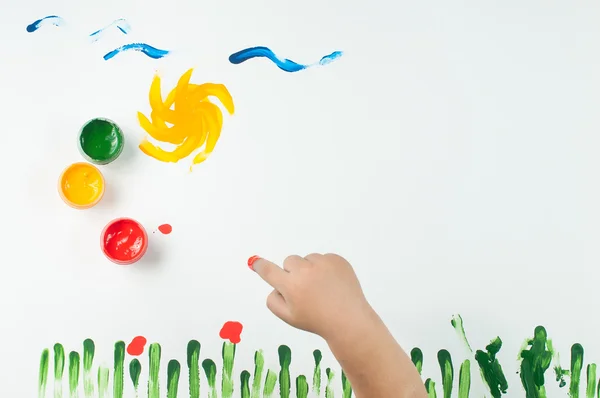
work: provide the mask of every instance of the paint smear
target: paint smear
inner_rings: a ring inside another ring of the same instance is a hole
[[[63,18],[55,15],[50,15],[35,21],[26,27],[27,32],[32,33],[36,31],[40,28],[44,26],[52,25],[58,27],[64,26],[65,22]]]
[[[222,381],[222,398],[231,398],[233,395],[233,367],[235,358],[236,344],[232,343],[224,342],[222,350],[223,368]]]
[[[114,361],[113,384],[113,398],[123,398],[124,378],[124,368],[125,348],[125,344],[123,341],[119,341],[115,343],[114,352]]]
[[[502,346],[502,340],[497,336],[486,348],[487,352],[480,350],[476,350],[475,358],[479,365],[481,374],[493,398],[500,398],[502,394],[506,394],[508,387],[507,381],[500,364],[496,357]]]
[[[306,398],[308,397],[309,389],[309,385],[305,376],[301,375],[296,378],[296,397],[299,398]],[[346,397],[345,393],[343,397]]]
[[[134,358],[130,363],[129,368],[130,377],[137,397],[138,390],[139,386],[139,381],[142,370],[142,366],[138,359]]]
[[[348,380],[343,370],[342,371],[341,379],[342,381],[342,394],[343,398],[350,398],[352,397],[352,393],[353,391],[349,381]]]
[[[109,373],[109,369],[105,367],[100,366],[98,370],[98,388],[99,398],[108,398]]]
[[[457,334],[459,338],[464,344],[470,353],[474,352],[473,351],[470,345],[466,336],[466,335],[462,318],[460,314],[457,314],[452,317],[451,323]]]
[[[201,346],[197,340],[192,340],[188,342],[187,351],[187,363],[189,371],[189,392],[190,398],[200,398],[200,373],[199,362]]]
[[[470,362],[467,358],[462,364],[460,368],[459,381],[458,398],[469,398],[470,388],[471,384],[470,369]]]
[[[530,349],[522,350],[520,354],[521,361],[520,370],[520,375],[521,381],[526,393],[526,397],[546,398],[545,381],[544,373],[549,369],[552,359],[552,351],[548,349],[548,343],[547,333],[544,327],[539,326],[534,329],[534,335],[533,339],[527,341],[527,345]]]
[[[268,370],[265,378],[265,382],[263,392],[263,397],[265,398],[269,398],[273,395],[276,385],[277,381],[277,377],[276,373],[270,370]]]
[[[322,354],[320,350],[316,350],[313,352],[313,356],[315,364],[313,375],[313,390],[319,397],[321,393],[321,368],[320,364],[322,360]]]
[[[227,321],[224,325],[220,331],[219,336],[223,339],[229,340],[232,343],[237,344],[241,342],[241,334],[243,329],[243,325],[239,322],[233,321]]]
[[[120,47],[113,50],[104,55],[104,60],[108,61],[117,55],[123,52],[132,51],[140,52],[151,58],[155,59],[159,59],[169,54],[169,51],[156,48],[147,44],[143,43],[131,43]]]
[[[171,233],[173,229],[171,225],[169,224],[163,224],[159,226],[158,229],[161,233],[167,235]]]
[[[586,398],[595,398],[596,388],[597,379],[596,378],[596,372],[597,368],[596,364],[588,364],[587,366],[586,373],[587,379],[586,394]]]
[[[278,352],[280,367],[279,379],[280,395],[281,398],[289,398],[291,389],[291,385],[290,366],[292,358],[291,357],[291,351],[289,347],[285,345],[281,345],[278,349]]]
[[[417,347],[415,347],[410,351],[411,360],[415,366],[420,375],[421,373],[422,375],[423,358],[423,354],[421,349]]]
[[[150,90],[149,97],[151,109],[151,121],[142,113],[138,111],[138,119],[141,126],[154,141],[175,145],[175,149],[167,151],[153,144],[146,137],[138,147],[146,154],[160,161],[175,163],[189,156],[195,151],[205,146],[193,159],[192,165],[199,164],[206,160],[213,151],[220,136],[223,123],[223,117],[221,109],[210,101],[209,97],[216,97],[231,115],[235,112],[232,98],[226,87],[221,84],[206,83],[199,85],[189,83],[194,69],[191,69],[181,76],[177,85],[168,95],[164,103],[162,99],[160,76],[155,75]]]
[[[79,384],[80,364],[80,357],[79,353],[72,351],[69,355],[69,388],[70,396],[73,398],[77,397],[77,393]]]
[[[297,72],[313,66],[324,66],[329,64],[338,59],[343,55],[343,51],[336,51],[321,58],[318,62],[311,64],[300,64],[288,59],[278,57],[269,47],[259,46],[241,50],[233,54],[229,57],[229,61],[233,64],[240,64],[252,58],[266,58],[273,62],[278,68],[286,72]]]
[[[579,388],[583,363],[584,350],[581,344],[575,343],[571,348],[571,379],[570,383],[569,394],[571,398],[579,398]]]
[[[94,395],[94,384],[91,371],[92,373],[93,362],[95,354],[95,343],[90,339],[86,339],[83,343],[83,379],[85,398],[92,398]]]
[[[333,382],[335,374],[334,373],[330,368],[326,368],[327,384],[326,383],[325,393],[325,397],[328,398],[334,398],[334,395]]]
[[[217,398],[216,385],[216,371],[217,373],[216,364],[211,359],[207,359],[202,362],[202,366],[206,376],[209,387],[209,395],[208,393],[209,398]]]
[[[143,336],[137,336],[132,339],[132,340],[127,347],[127,353],[132,356],[139,356],[143,354],[145,346],[147,342],[147,339]]]
[[[177,398],[179,380],[181,368],[180,363],[176,360],[169,360],[167,367],[167,398]]]
[[[424,384],[425,388],[429,398],[437,398],[436,388],[435,387],[436,383],[432,380],[431,379],[427,379]]]
[[[38,398],[44,398],[46,394],[47,382],[48,377],[49,357],[49,349],[44,349],[41,356],[40,361],[39,369],[38,388]]]
[[[443,349],[438,352],[437,356],[439,365],[441,370],[442,378],[443,394],[444,398],[451,398],[453,385],[454,371],[451,356],[447,350]]]
[[[158,343],[154,343],[149,346],[149,370],[148,393],[148,398],[161,398],[160,395],[159,377],[161,354],[161,347]]]
[[[249,372],[245,370],[240,374],[241,392],[241,397],[244,398],[250,398],[250,390],[249,381],[251,376]]]
[[[252,385],[251,398],[260,398],[260,391],[261,387],[263,370],[264,366],[264,356],[262,350],[255,351],[254,360],[255,365],[254,370],[254,377]]]
[[[56,343],[53,348],[54,352],[54,398],[62,398],[62,381],[65,363],[65,355],[63,345]]]
[[[92,38],[92,42],[96,42],[103,36],[105,32],[113,27],[115,27],[124,34],[127,35],[131,30],[131,26],[127,20],[121,18],[114,21],[108,25],[88,35]]]

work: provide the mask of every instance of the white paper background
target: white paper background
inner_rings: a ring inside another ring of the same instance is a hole
[[[462,313],[473,348],[481,348],[499,334],[505,343],[499,357],[509,380],[509,396],[524,396],[517,374],[517,350],[538,324],[546,326],[567,368],[571,343],[582,343],[586,360],[600,360],[596,310],[600,228],[598,173],[600,79],[600,4],[589,1],[427,2],[338,0],[292,2],[276,1],[2,1],[0,80],[3,148],[1,157],[3,254],[0,282],[0,375],[4,397],[32,397],[36,394],[39,353],[59,340],[67,350],[81,350],[81,341],[91,336],[97,344],[97,359],[111,365],[113,342],[142,334],[162,344],[164,362],[175,357],[185,364],[185,345],[191,337],[202,342],[201,358],[212,357],[221,369],[219,329],[226,320],[239,320],[245,325],[235,364],[236,386],[240,369],[251,369],[254,349],[264,348],[269,367],[277,369],[277,345],[286,344],[293,348],[292,375],[312,373],[312,349],[326,347],[319,338],[289,328],[270,314],[263,303],[270,289],[246,268],[245,260],[254,253],[279,262],[291,253],[339,252],[353,263],[369,298],[407,351],[417,344],[425,353],[424,374],[441,384],[435,352],[446,347],[453,355],[456,376],[464,352],[449,323],[452,313]],[[196,68],[191,81],[225,83],[235,100],[236,114],[225,118],[222,137],[209,160],[188,174],[188,160],[176,165],[164,164],[142,154],[136,147],[144,132],[137,124],[136,111],[148,112],[148,91],[155,69],[161,73],[166,91],[190,67]],[[128,142],[121,159],[102,169],[108,184],[105,199],[94,209],[76,212],[62,203],[55,189],[61,169],[81,159],[76,148],[76,133],[83,122],[97,115],[112,118],[124,128]],[[108,220],[122,216],[137,218],[151,232],[164,221],[174,225],[172,235],[150,234],[150,249],[143,261],[131,268],[116,267],[103,258],[97,239]],[[263,59],[235,66],[227,61],[231,52],[262,44],[298,62],[312,62],[336,49],[346,51],[343,58],[329,66],[289,75]],[[104,62],[103,54],[125,43],[139,41],[174,51],[170,57],[156,61],[131,51]],[[129,38],[113,30],[97,43],[90,45],[86,35],[122,16],[133,25]],[[27,33],[24,28],[34,20],[53,13],[67,19],[68,26]],[[547,374],[548,396],[566,396],[566,390],[556,389],[551,369]],[[475,367],[472,363],[473,397],[484,393]],[[326,352],[323,366],[338,367]],[[179,391],[188,389],[184,376]]]

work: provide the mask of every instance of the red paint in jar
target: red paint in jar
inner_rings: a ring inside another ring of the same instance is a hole
[[[102,250],[106,257],[113,262],[120,265],[129,265],[134,263],[140,259],[146,252],[148,244],[148,238],[145,230],[139,222],[129,218],[120,218],[112,221],[104,228],[101,237],[101,244]]]

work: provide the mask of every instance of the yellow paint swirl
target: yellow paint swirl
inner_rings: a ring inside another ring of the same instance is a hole
[[[138,111],[138,119],[142,128],[156,141],[175,145],[175,149],[167,151],[155,145],[145,138],[139,146],[144,153],[160,161],[175,163],[189,156],[196,150],[204,146],[201,152],[197,153],[193,160],[192,165],[198,164],[206,160],[213,150],[220,136],[223,123],[223,117],[221,109],[210,101],[209,97],[216,97],[230,114],[234,113],[233,99],[225,86],[221,84],[206,83],[200,85],[190,84],[193,68],[181,76],[177,85],[168,95],[164,102],[162,98],[160,77],[156,74],[150,87],[149,100],[152,111],[149,119],[142,113]]]

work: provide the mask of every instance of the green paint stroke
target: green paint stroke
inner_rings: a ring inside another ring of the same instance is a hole
[[[460,368],[459,379],[458,398],[468,398],[470,391],[471,379],[470,362],[467,358],[462,364]]]
[[[265,382],[263,392],[263,396],[264,398],[268,398],[272,396],[274,392],[277,381],[277,376],[275,372],[270,370],[268,370],[265,378]]]
[[[321,367],[322,355],[321,351],[317,349],[317,350],[313,351],[313,356],[315,364],[313,375],[313,391],[317,395],[321,395]]]
[[[309,389],[309,385],[305,376],[301,375],[296,378],[296,398],[306,398],[308,397]]]
[[[95,346],[94,342],[90,339],[86,339],[83,343],[83,379],[85,398],[92,398],[94,395],[94,384],[92,374],[92,370],[93,362],[95,354]]]
[[[348,380],[345,374],[342,369],[341,380],[342,378],[342,384],[343,398],[350,398],[352,397],[352,393],[353,391],[349,381]]]
[[[457,334],[459,338],[465,345],[469,352],[472,353],[473,351],[467,339],[462,318],[459,314],[452,316],[452,318],[451,323]]]
[[[189,374],[189,394],[190,398],[200,398],[200,372],[199,363],[201,346],[199,342],[195,340],[188,341],[187,350],[187,362]]]
[[[252,385],[251,398],[260,398],[260,390],[262,381],[262,377],[264,365],[264,356],[261,350],[255,352],[254,359],[255,366],[254,369],[254,377]]]
[[[161,354],[161,347],[158,343],[154,343],[149,346],[149,368],[148,391],[148,398],[160,398],[160,390],[159,377]]]
[[[209,388],[209,398],[217,398],[216,385],[216,375],[217,371],[216,368],[216,364],[210,359],[205,359],[202,363],[202,365],[207,381]]]
[[[478,363],[482,377],[489,389],[493,398],[498,398],[505,394],[508,388],[508,384],[500,364],[496,357],[502,346],[502,340],[498,337],[491,341],[489,345],[486,346],[486,352],[478,349],[475,355],[475,358]]]
[[[123,341],[119,341],[115,343],[114,352],[114,360],[113,383],[113,398],[123,398],[124,378],[124,368],[125,348],[125,344]]]
[[[571,379],[570,383],[569,394],[571,398],[579,398],[579,385],[580,381],[583,362],[584,350],[581,344],[575,343],[571,348]]]
[[[430,379],[427,379],[424,384],[425,386],[425,388],[429,398],[437,398],[437,395],[435,386],[435,382]]]
[[[596,378],[596,372],[597,368],[596,364],[591,363],[593,364],[588,364],[586,373],[587,377],[586,398],[595,398],[596,388],[597,379]]]
[[[251,375],[250,374],[247,370],[244,370],[240,375],[241,393],[241,397],[244,398],[250,398],[250,387],[249,383]]]
[[[178,392],[178,387],[181,369],[180,363],[176,360],[172,360],[168,362],[167,369],[167,398],[177,398]]]
[[[334,376],[335,376],[333,371],[329,368],[326,369],[327,382],[325,392],[325,397],[328,398],[334,398],[333,382]]]
[[[419,374],[422,374],[423,358],[423,354],[421,349],[417,347],[416,347],[412,349],[410,353],[411,359],[417,370],[418,370]]]
[[[530,349],[523,349],[520,354],[521,359],[520,374],[521,381],[526,393],[527,398],[546,398],[545,381],[545,373],[551,365],[552,357],[552,351],[548,345],[547,333],[544,327],[539,326],[534,329],[534,338],[526,342]]]
[[[44,398],[46,394],[48,374],[49,360],[49,349],[44,349],[41,355],[39,368],[38,389],[38,398]]]
[[[289,347],[285,345],[281,345],[278,349],[280,368],[279,376],[280,396],[282,398],[289,398],[291,390],[291,378],[290,373],[291,355],[291,351]]]
[[[53,346],[54,356],[54,398],[62,398],[62,381],[65,363],[65,355],[63,346],[58,343]]]
[[[134,359],[130,362],[129,369],[130,377],[137,397],[137,394],[139,386],[139,381],[142,369],[142,366],[138,359]]]
[[[442,377],[443,394],[444,398],[451,398],[452,392],[454,375],[454,371],[451,356],[447,350],[443,349],[438,352],[437,355]]]
[[[69,388],[70,396],[73,398],[78,396],[79,379],[80,369],[80,357],[79,353],[72,351],[69,355]]]
[[[109,369],[105,367],[99,367],[98,372],[98,394],[99,398],[108,398],[109,373]]]
[[[224,342],[222,349],[223,368],[222,383],[222,398],[231,398],[233,394],[234,385],[233,380],[233,367],[235,358],[236,344],[229,342]]]

